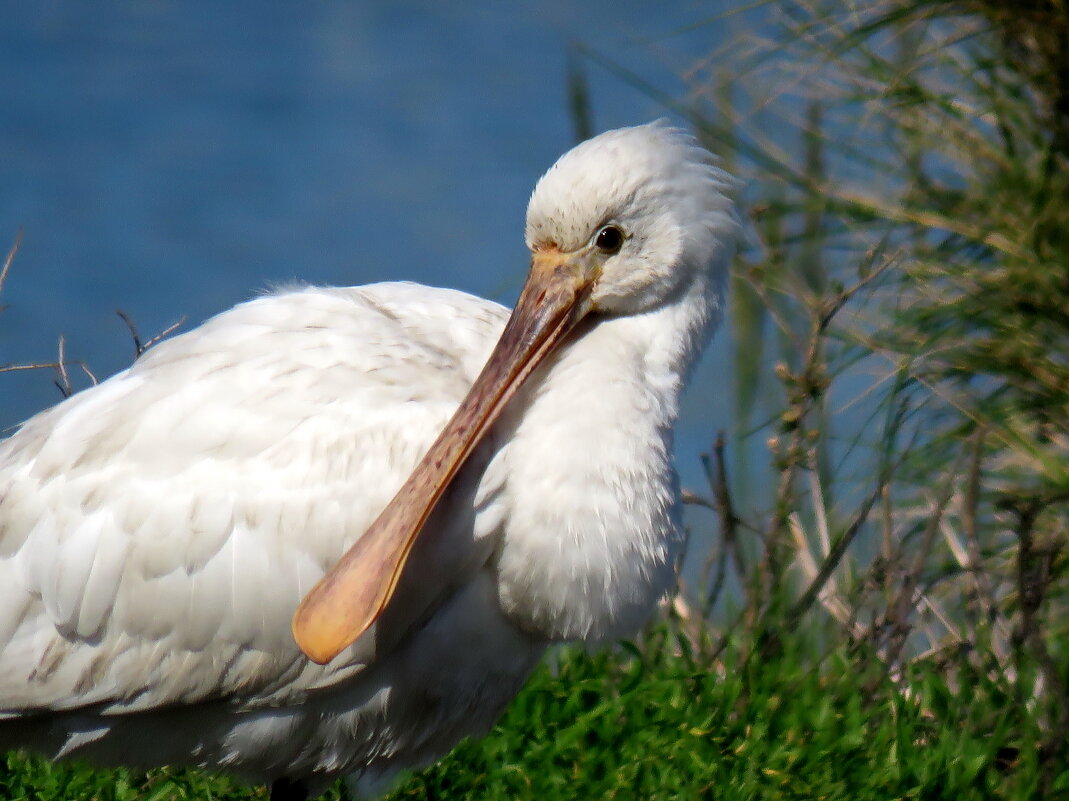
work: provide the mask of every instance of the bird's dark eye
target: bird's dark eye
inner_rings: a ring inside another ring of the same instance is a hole
[[[606,254],[613,254],[619,251],[624,241],[624,234],[618,227],[611,225],[607,225],[599,230],[595,239],[595,246],[601,251]]]

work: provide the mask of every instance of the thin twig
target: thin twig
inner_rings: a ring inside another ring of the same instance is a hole
[[[41,362],[37,363],[20,363],[0,365],[0,373],[46,369],[59,371],[61,367],[60,362]],[[68,360],[64,363],[66,367],[78,367],[90,380],[92,384],[96,385],[100,381],[83,360]]]
[[[139,358],[144,351],[137,328],[130,317],[121,309],[116,309],[115,314],[120,317],[127,327],[133,341],[135,352],[134,359]]]
[[[823,368],[823,341],[834,318],[850,300],[894,265],[897,259],[887,258],[853,284],[820,301],[813,310],[814,316],[802,365],[797,376],[790,376],[785,367],[779,370],[785,380],[798,386],[797,400],[784,414],[784,419],[790,421],[791,429],[790,443],[786,449],[788,462],[781,476],[780,490],[777,494],[777,508],[780,514],[773,522],[773,530],[781,528],[786,520],[787,496],[799,463],[797,457],[801,455],[803,439],[806,433],[802,422],[823,394],[823,388],[826,381]]]
[[[145,342],[142,342],[138,331],[131,317],[121,309],[115,309],[116,315],[120,317],[126,325],[132,337],[135,351],[135,360],[151,347],[164,339],[184,324],[187,318],[183,316],[176,322],[166,328]]]
[[[910,610],[914,609],[916,602],[915,592],[919,584],[919,578],[934,546],[941,522],[953,494],[954,486],[961,467],[960,461],[952,470],[941,495],[933,504],[920,547],[916,553],[912,566],[904,573],[899,591],[888,607],[884,623],[889,632],[889,640],[883,653],[884,662],[889,665],[893,665],[898,661],[910,630],[907,622]]]
[[[57,371],[59,378],[55,383],[65,398],[69,397],[74,393],[66,367],[65,350],[65,337],[61,334],[58,341],[58,351],[59,357],[57,361]]]
[[[811,452],[812,460],[808,475],[817,533],[821,547],[821,556],[826,558],[830,550],[830,529],[824,492],[821,481],[815,450]]]
[[[885,591],[889,592],[890,582],[885,578],[889,576],[894,557],[894,517],[890,486],[885,484],[881,491],[881,555],[883,562],[885,579],[882,583]],[[886,594],[886,600],[890,602],[890,596]]]
[[[724,455],[725,441],[724,434],[720,430],[714,443],[712,460],[704,454],[702,460],[715,499],[710,507],[718,513],[720,534],[720,544],[706,562],[705,573],[707,592],[702,615],[707,620],[719,598],[726,580],[726,565],[729,554],[733,561],[740,583],[745,584],[746,570],[745,559],[738,536],[739,519],[736,514],[731,494]]]
[[[183,315],[178,320],[162,330],[147,341],[144,346],[146,350],[152,347],[167,337],[186,323],[187,316]]]
[[[833,577],[829,577],[817,594],[817,598],[825,608],[853,637],[858,638],[864,635],[864,630],[857,621],[846,602],[840,597],[837,585]],[[817,562],[809,545],[809,541],[797,514],[792,514],[788,520],[797,550],[798,563],[812,585],[820,573]]]
[[[14,259],[21,246],[22,236],[22,230],[20,226],[16,234],[15,240],[8,252],[2,268],[0,268],[0,293],[2,293],[5,282]]]
[[[738,535],[740,520],[736,513],[730,490],[724,451],[725,445],[724,433],[720,431],[714,444],[713,452],[715,464],[712,487],[719,514],[721,529],[724,543],[728,546],[740,581],[747,575],[746,561]]]
[[[991,621],[997,635],[1000,625],[1004,630],[1006,625],[995,613],[997,603],[992,586],[982,568],[983,559],[977,520],[986,434],[986,428],[980,425],[973,436],[972,457],[964,490],[961,518],[968,558],[967,567],[971,579],[976,602],[979,608],[981,621]],[[1008,632],[1003,631],[1003,641],[993,636],[991,645],[999,651],[999,660],[1004,662],[1009,658],[1006,643]]]
[[[788,630],[794,627],[815,601],[841,560],[849,546],[859,532],[866,521],[873,506],[882,494],[886,478],[881,478],[877,486],[861,505],[847,529],[836,539],[818,571],[800,598],[784,617],[784,628]]]
[[[77,367],[88,378],[92,385],[98,384],[99,380],[87,363],[79,359],[70,360],[65,358],[65,345],[64,338],[60,336],[58,349],[60,358],[56,361],[46,362],[12,363],[0,365],[0,373],[17,372],[47,369],[57,372],[58,377],[54,382],[64,398],[71,396],[74,391],[68,371],[68,367]]]

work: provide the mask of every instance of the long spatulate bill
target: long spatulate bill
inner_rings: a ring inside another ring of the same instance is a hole
[[[578,254],[563,254],[554,247],[535,253],[527,281],[515,308],[488,361],[454,415],[396,495],[360,539],[303,599],[292,620],[292,632],[301,650],[312,660],[324,665],[352,643],[376,620],[393,595],[403,568],[414,543],[439,498],[520,385],[589,310],[588,296],[597,272]]]

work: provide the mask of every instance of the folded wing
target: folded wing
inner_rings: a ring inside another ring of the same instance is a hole
[[[341,682],[375,660],[461,578],[455,575],[422,576],[420,597],[390,615],[390,637],[366,636],[326,667],[304,660],[290,637],[290,619],[300,598],[371,523],[461,401],[503,327],[507,309],[461,293],[406,284],[383,284],[355,289],[309,290],[259,298],[152,349],[127,371],[40,414],[0,446],[0,717],[89,708],[111,714],[225,698],[244,705],[296,703],[309,690]],[[493,544],[472,542],[455,563],[470,568],[484,562]]]

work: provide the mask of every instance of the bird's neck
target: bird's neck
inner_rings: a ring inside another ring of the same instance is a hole
[[[672,569],[682,541],[676,476],[671,464],[672,432],[683,386],[719,315],[719,288],[702,281],[656,309],[636,316],[600,319],[553,362],[517,414],[515,428],[487,475],[493,481],[494,470],[506,486],[498,498],[508,507],[498,564],[500,596],[503,608],[521,627],[551,639],[600,639],[632,634],[672,582]]]
[[[668,301],[655,309],[643,314],[611,319],[598,326],[597,335],[601,338],[612,337],[626,342],[642,355],[643,381],[663,402],[662,423],[669,428],[674,424],[678,411],[679,397],[721,317],[722,289],[710,276],[701,275],[681,289]]]

